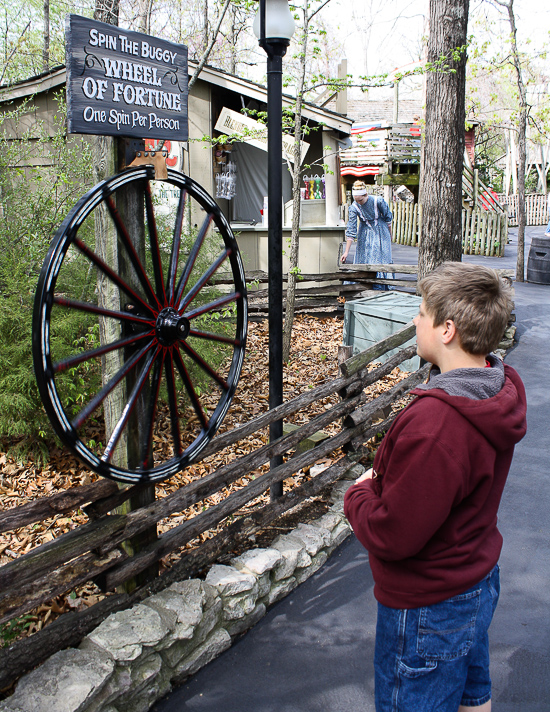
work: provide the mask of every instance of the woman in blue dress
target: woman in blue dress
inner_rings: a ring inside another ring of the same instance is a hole
[[[354,264],[392,264],[391,247],[392,232],[391,234],[392,213],[383,198],[376,196],[368,195],[366,185],[361,181],[356,181],[353,186],[352,193],[354,200],[349,210],[349,218],[346,230],[346,247],[340,260],[345,263],[351,246],[355,238],[357,241]],[[388,273],[379,272],[376,276],[381,279],[388,279]]]

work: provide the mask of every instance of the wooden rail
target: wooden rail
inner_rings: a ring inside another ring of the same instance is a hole
[[[506,212],[504,205],[485,183],[479,177],[479,173],[478,169],[472,169],[465,165],[463,169],[462,184],[463,192],[467,197],[470,204],[470,208],[477,208],[491,212],[496,212],[502,214]]]
[[[112,591],[167,555],[179,552],[177,562],[159,577],[128,594],[111,595],[84,611],[63,614],[43,630],[0,651],[0,688],[4,687],[26,671],[64,647],[73,646],[108,615],[134,603],[178,580],[194,575],[306,498],[317,494],[334,481],[352,464],[348,454],[389,426],[396,414],[374,424],[382,407],[394,402],[426,378],[424,370],[413,373],[380,396],[374,398],[364,391],[414,354],[415,346],[402,349],[384,363],[369,371],[365,368],[373,359],[406,342],[410,335],[406,329],[369,351],[342,364],[342,375],[296,397],[242,425],[213,439],[204,452],[205,457],[232,447],[277,420],[299,412],[306,416],[308,407],[332,395],[339,394],[339,400],[289,434],[228,462],[214,471],[147,505],[124,514],[113,513],[117,506],[139,491],[139,485],[121,490],[113,483],[103,480],[0,512],[0,526],[3,531],[28,526],[58,513],[84,509],[88,522],[0,567],[0,624],[22,615],[85,582],[93,581],[106,591]],[[149,529],[174,514],[180,514],[198,503],[204,504],[200,513],[169,529],[134,556],[128,556],[121,544],[129,538]],[[303,440],[334,422],[340,423],[337,431],[311,450],[296,455],[296,448]],[[329,454],[334,461],[331,466],[299,485],[289,478]],[[257,501],[275,482],[287,481],[284,496],[267,504]],[[287,459],[278,467],[258,475],[258,469],[264,467],[277,454]],[[228,493],[226,487],[253,472],[247,484]],[[183,548],[205,533],[209,538],[192,548]],[[206,500],[215,493],[220,497],[218,504],[209,506]]]

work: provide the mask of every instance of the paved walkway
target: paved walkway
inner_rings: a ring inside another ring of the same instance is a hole
[[[273,608],[258,625],[213,662],[153,707],[154,712],[374,712],[372,660],[376,609],[372,592],[373,583],[365,552],[352,535],[321,570]],[[501,558],[502,594],[491,632],[493,691],[493,712],[548,712],[550,708],[550,487],[548,483],[550,402],[550,371],[548,361],[550,338],[550,287],[525,283],[516,285],[516,309],[519,342],[505,359],[522,374],[528,394],[528,434],[517,448],[501,507],[499,520],[505,543]],[[465,260],[515,268],[515,232],[504,259],[469,257]],[[394,251],[395,262],[412,263],[416,258],[414,249],[397,247]],[[528,238],[544,235],[544,228],[528,228]]]

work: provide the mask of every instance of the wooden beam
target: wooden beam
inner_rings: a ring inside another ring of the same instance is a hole
[[[419,173],[414,174],[396,174],[380,175],[376,176],[376,183],[379,185],[410,185],[414,186],[419,185]]]

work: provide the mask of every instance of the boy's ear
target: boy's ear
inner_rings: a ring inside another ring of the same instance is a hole
[[[448,345],[454,339],[457,334],[456,326],[453,320],[448,319],[444,323],[441,334],[442,344]]]

